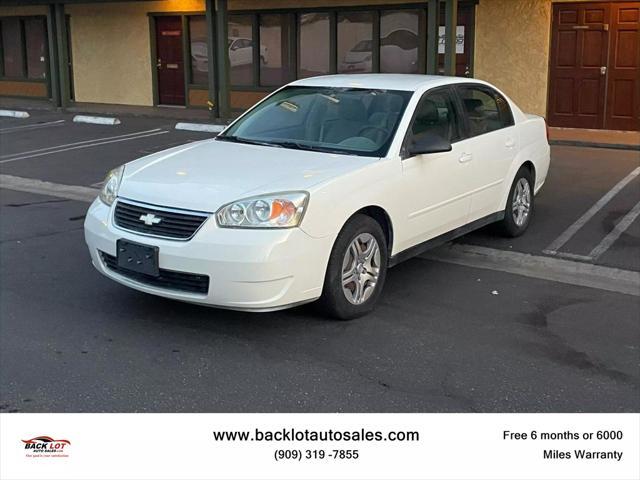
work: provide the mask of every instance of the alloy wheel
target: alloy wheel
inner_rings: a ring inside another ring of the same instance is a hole
[[[530,214],[531,206],[531,189],[528,181],[524,178],[520,178],[517,183],[514,192],[512,202],[512,213],[514,222],[518,227],[522,227],[526,222]]]
[[[342,266],[342,287],[344,295],[351,304],[358,305],[364,303],[370,298],[376,288],[380,272],[380,266],[381,258],[379,245],[375,237],[368,233],[362,233],[357,236],[349,245],[345,253]]]

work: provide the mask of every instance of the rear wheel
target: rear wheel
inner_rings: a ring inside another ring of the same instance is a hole
[[[324,311],[337,319],[346,320],[362,316],[373,310],[378,299],[386,277],[387,263],[388,258],[386,240],[381,227],[373,218],[358,213],[344,226],[337,238],[331,253],[325,279],[322,296],[319,302]]]
[[[499,223],[504,236],[515,237],[522,235],[526,230],[529,225],[534,209],[533,178],[531,171],[525,167],[521,167],[516,175],[510,190],[505,211],[505,218]]]

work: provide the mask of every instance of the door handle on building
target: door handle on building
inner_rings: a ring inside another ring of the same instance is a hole
[[[459,158],[459,160],[457,160],[461,163],[465,163],[468,162],[472,160],[472,154],[467,153],[463,153]]]
[[[606,75],[607,69],[607,67],[605,66],[601,66],[600,69],[600,74],[602,75]]]
[[[159,70],[162,66],[162,62],[160,58],[159,59],[158,57],[156,66]]]

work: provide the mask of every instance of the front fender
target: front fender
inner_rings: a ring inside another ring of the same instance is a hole
[[[376,206],[386,211],[391,221],[400,216],[402,200],[401,192],[397,191],[402,173],[400,158],[394,159],[382,159],[356,170],[327,181],[311,189],[309,202],[305,216],[300,227],[309,235],[316,238],[332,237],[334,241],[340,231],[349,218],[358,211],[366,207]]]

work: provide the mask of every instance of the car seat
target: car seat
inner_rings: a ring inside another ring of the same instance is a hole
[[[463,101],[472,132],[472,135],[479,135],[489,131],[489,126],[487,120],[487,116],[485,112],[483,103],[480,99],[472,98],[465,98]]]
[[[353,98],[345,95],[339,98],[339,102],[329,106],[328,110],[335,109],[335,118],[323,122],[320,134],[320,141],[333,144],[337,144],[346,139],[357,136],[362,128],[366,126],[367,119],[365,106],[359,99]]]

